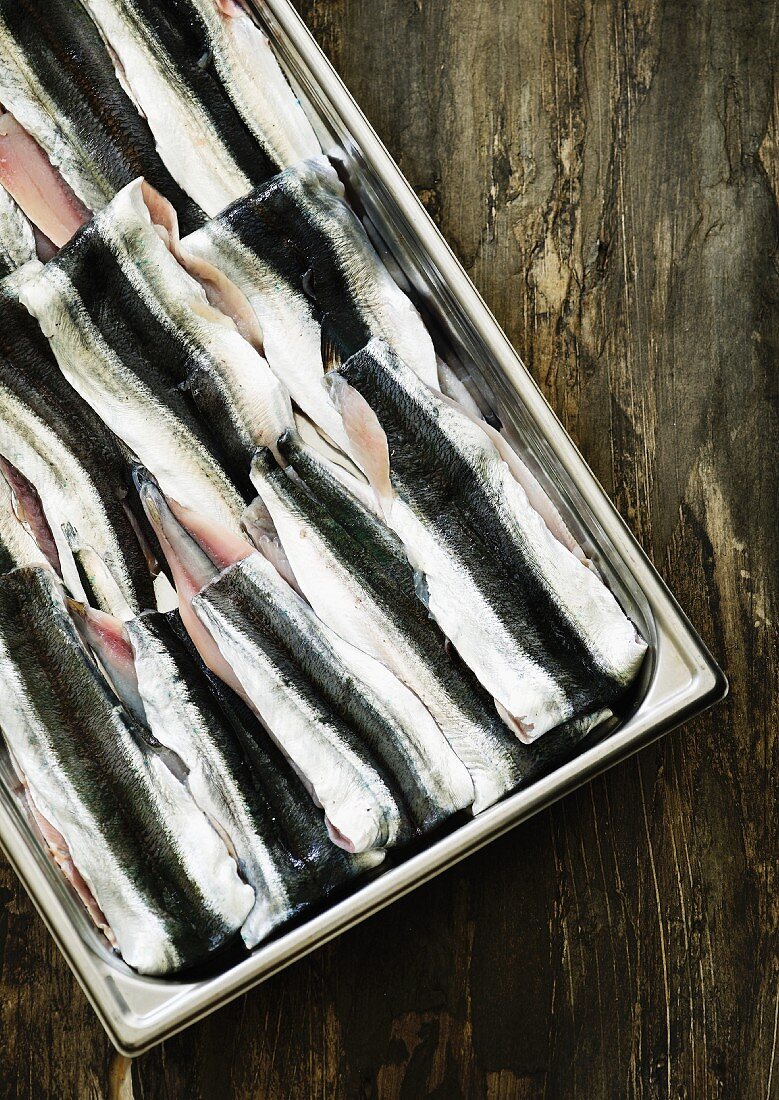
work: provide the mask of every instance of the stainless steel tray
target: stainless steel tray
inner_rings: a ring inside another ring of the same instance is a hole
[[[559,504],[564,515],[651,646],[638,684],[616,730],[527,790],[518,793],[359,886],[353,893],[231,965],[226,962],[198,980],[174,981],[139,977],[110,953],[74,896],[37,844],[19,800],[13,795],[10,769],[0,757],[0,829],[0,842],[118,1050],[136,1055],[222,1005],[443,870],[724,696],[727,681],[583,460],[466,275],[358,107],[287,0],[264,0],[257,9],[303,101],[317,118],[327,150],[343,162],[373,232],[410,285],[412,294],[431,322],[440,346],[463,362],[480,388],[488,394],[517,447]]]

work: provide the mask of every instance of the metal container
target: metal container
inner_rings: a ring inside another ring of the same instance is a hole
[[[451,865],[726,695],[727,681],[583,460],[463,270],[358,107],[287,0],[263,0],[257,10],[299,94],[317,122],[326,150],[343,162],[378,246],[426,315],[441,346],[463,364],[497,410],[512,441],[555,500],[566,519],[649,644],[647,659],[620,721],[594,745],[529,788],[510,797],[404,859],[398,860],[344,897],[231,965],[226,960],[196,980],[163,980],[138,976],[111,953],[62,877],[40,847],[17,795],[8,761],[0,758],[0,842],[118,1050],[136,1055],[216,1009]]]

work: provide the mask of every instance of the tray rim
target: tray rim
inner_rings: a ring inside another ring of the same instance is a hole
[[[30,857],[27,837],[10,805],[0,799],[0,844],[118,1052],[135,1057],[216,1010],[467,856],[726,696],[728,681],[583,458],[426,210],[289,0],[260,0],[257,6],[268,23],[281,29],[354,139],[364,161],[392,195],[404,218],[413,225],[418,241],[516,394],[531,410],[539,430],[582,496],[646,599],[656,631],[653,654],[655,663],[646,693],[634,714],[602,743],[596,745],[524,791],[517,792],[308,921],[256,950],[251,956],[216,976],[191,983],[146,979],[103,959],[82,937],[45,869]]]

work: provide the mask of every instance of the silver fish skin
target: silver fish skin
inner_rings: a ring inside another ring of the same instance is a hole
[[[240,5],[217,0],[176,0],[163,4],[156,0],[82,0],[110,48],[122,80],[152,130],[161,157],[175,179],[210,216],[286,166],[321,152],[321,147],[264,34]]]
[[[354,539],[331,516],[327,507],[281,469],[267,448],[256,455],[252,467],[252,480],[271,516],[295,576],[317,615],[339,636],[381,662],[418,696],[435,720],[418,729],[420,767],[432,791],[447,792],[450,813],[469,807],[474,802],[474,779],[446,736],[446,722],[464,725],[464,715],[457,710],[443,682],[449,672],[431,668],[445,658],[443,639],[427,634],[428,652],[415,643],[415,627],[425,634],[426,613],[413,593],[413,578],[405,565],[412,592],[401,591],[382,572],[384,548],[377,539],[367,546],[365,539]],[[497,759],[479,761],[491,774],[487,782],[491,794]],[[364,531],[371,520],[354,501],[354,512]],[[477,757],[477,748],[469,746],[468,759]],[[372,556],[381,562],[374,569]],[[485,736],[479,729],[479,741]]]
[[[355,878],[375,868],[383,862],[385,852],[375,850],[353,855],[331,842],[321,811],[314,805],[304,784],[248,706],[206,667],[186,629],[178,612],[171,612],[165,616],[171,631],[176,636],[203,678],[225,721],[233,731],[242,748],[254,788],[265,801],[285,856],[283,877],[291,903],[291,915],[323,900]]]
[[[530,504],[541,516],[549,529],[561,543],[590,568],[594,568],[565,522],[557,507],[543,488],[536,477],[508,441],[503,432],[488,422],[470,392],[456,374],[439,358],[439,376],[442,386],[441,397],[453,402],[456,407],[475,420],[494,445],[500,456],[507,464],[514,478],[526,492]]]
[[[110,210],[103,211],[45,266],[33,271],[19,285],[19,299],[38,322],[67,381],[135,455],[149,468],[169,495],[201,510],[237,532],[250,485],[243,495],[224,469],[222,453],[212,433],[195,415],[168,368],[177,365],[165,357],[172,352],[169,332],[152,313],[134,288],[129,288],[116,259],[101,235]],[[224,329],[231,341],[237,336],[231,324]],[[212,308],[204,302],[204,312]]]
[[[127,623],[142,700],[151,732],[182,759],[188,770],[188,787],[197,804],[231,841],[243,876],[255,890],[255,903],[242,928],[243,941],[251,948],[264,939],[293,913],[293,900],[286,886],[286,863],[274,832],[268,807],[253,788],[239,743],[219,714],[198,674],[157,616],[147,617]]]
[[[38,814],[64,839],[68,855],[98,907],[125,961],[143,974],[164,975],[191,964],[221,946],[237,932],[254,902],[253,890],[241,880],[226,847],[182,785],[157,757],[145,750],[133,722],[120,707],[78,639],[64,605],[59,585],[49,569],[17,569],[0,579],[0,666],[5,690],[0,694],[0,722],[13,759]]]
[[[80,3],[69,0],[50,0],[44,5],[31,0],[0,0],[0,100],[39,144],[74,192],[90,211],[100,211],[119,189],[141,174],[175,203],[185,224],[192,230],[205,222],[205,214],[180,189],[158,156],[150,129],[119,82],[112,61],[93,22]]]
[[[219,441],[224,461],[237,484],[246,477],[252,454],[257,446],[271,444],[294,422],[289,395],[257,349],[242,335],[232,317],[210,304],[204,287],[177,261],[177,228],[174,211],[158,196],[152,196],[140,179],[122,189],[96,221],[92,231],[78,242],[61,261],[76,289],[91,283],[91,267],[98,267],[105,277],[102,292],[91,308],[96,316],[122,312],[126,331],[150,360],[156,355],[163,364],[166,383],[185,392]],[[248,334],[259,344],[261,337],[247,302],[225,278],[207,270],[202,276],[210,279],[212,293],[227,310],[233,305],[243,325],[242,307],[249,313]],[[100,329],[107,338],[114,333],[109,323]]]
[[[227,532],[224,539],[214,524],[172,506],[150,482],[141,483],[141,496],[173,571],[185,624],[205,662],[250,704],[324,810],[332,838],[349,852],[396,845],[439,823],[450,811],[447,792],[427,784],[425,763],[420,757],[418,728],[433,721],[419,701],[384,666],[328,630],[264,557]]]
[[[53,535],[66,586],[75,594],[88,595],[101,607],[125,618],[155,606],[154,583],[127,506],[132,488],[128,466],[117,442],[96,414],[65,380],[36,322],[0,284],[0,453],[36,488]],[[85,590],[86,572],[79,573],[78,560],[89,565],[93,583],[89,593]],[[27,265],[36,273],[41,266],[36,262]]]
[[[13,198],[4,187],[0,184],[0,277],[5,277],[30,260],[37,259],[35,239],[32,227]]]
[[[150,612],[125,624],[82,605],[70,605],[78,629],[95,654],[123,703],[143,723],[159,750],[176,774],[180,773],[192,797],[232,848],[242,876],[255,890],[255,902],[241,929],[246,947],[253,948],[312,899],[312,868],[291,855],[275,820],[278,806],[272,806],[267,794],[268,785],[290,783],[276,768],[262,776],[257,775],[246,756],[245,730],[227,716],[219,698],[172,627],[168,616]],[[263,750],[251,744],[255,757]],[[343,863],[356,859],[344,854]]]
[[[295,576],[318,616],[333,629],[390,668],[423,701],[471,777],[473,813],[480,812],[511,791],[534,780],[553,756],[521,743],[504,722],[490,696],[466,667],[449,653],[446,639],[416,594],[419,585],[398,537],[339,484],[310,449],[289,433],[277,446],[287,465],[283,472],[268,452],[257,453],[251,474],[262,500],[271,515]]]
[[[429,611],[523,738],[530,741],[565,721],[611,703],[632,682],[647,648],[605,585],[551,533],[477,421],[420,383],[419,379],[386,345],[374,340],[329,378],[347,427],[381,503],[386,520],[402,540],[412,564],[425,575]]]
[[[184,248],[221,268],[249,299],[262,326],[264,350],[271,368],[288,387],[294,401],[337,445],[349,452],[350,444],[322,382],[333,348],[344,358],[359,350],[372,336],[383,338],[428,385],[438,388],[437,364],[432,342],[415,307],[386,271],[345,197],[343,186],[326,158],[320,157],[286,170],[229,207],[200,230],[183,239]]]

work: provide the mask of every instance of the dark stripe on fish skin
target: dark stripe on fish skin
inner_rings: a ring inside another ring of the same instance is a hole
[[[307,296],[329,341],[344,359],[359,351],[375,333],[355,301],[344,271],[343,244],[338,232],[343,222],[368,247],[369,243],[362,227],[348,206],[330,193],[312,165],[305,162],[301,166],[289,169],[226,208],[216,220],[231,230],[248,250],[261,258],[296,292]],[[314,218],[313,210],[331,228],[331,232],[324,231]]]
[[[178,211],[183,233],[192,231],[206,222],[205,214],[181,189],[170,174],[158,154],[151,131],[121,86],[106,48],[91,18],[78,0],[0,0],[0,17],[19,46],[47,94],[55,100],[58,110],[77,128],[80,140],[101,175],[115,192],[139,176],[143,176],[169,199]]]
[[[289,177],[296,169],[287,169],[229,205],[212,221],[235,235],[248,251],[257,256],[299,295],[310,298],[305,285],[306,275],[310,268],[303,228],[296,225],[302,217],[289,193]]]
[[[413,573],[406,559],[406,568],[411,578],[398,585],[391,571],[386,568],[387,560],[379,543],[361,525],[367,513],[349,493],[333,481],[327,501],[316,501],[321,485],[320,479],[307,483],[308,493],[277,469],[273,479],[281,495],[302,513],[343,563],[368,591],[390,623],[407,637],[422,666],[430,671],[453,706],[469,722],[479,727],[492,744],[491,752],[499,752],[519,784],[529,759],[533,758],[499,716],[491,696],[456,654],[452,654],[443,633],[418,598],[413,583]],[[272,455],[265,451],[266,470],[272,470]],[[340,490],[340,498],[334,518],[332,502]],[[355,539],[353,531],[360,532]]]
[[[304,906],[317,901],[355,875],[359,867],[354,858],[330,840],[321,811],[315,807],[300,778],[245,703],[226,685],[212,674],[203,663],[182,622],[178,611],[165,615],[171,629],[187,651],[242,746],[254,784],[265,800],[279,841],[283,845],[288,865],[284,877],[293,913]]]
[[[419,783],[413,767],[397,741],[395,729],[374,706],[368,690],[351,674],[320,632],[311,613],[311,622],[301,627],[299,614],[282,604],[268,585],[250,584],[242,572],[231,568],[201,592],[199,598],[214,606],[228,621],[238,622],[253,644],[262,651],[293,694],[303,699],[324,726],[333,730],[338,738],[382,778],[401,812],[403,821],[397,843],[409,837],[410,832],[431,827],[427,792]]]
[[[167,658],[175,668],[175,683],[170,687],[181,695],[182,700],[196,711],[207,732],[199,731],[198,736],[208,736],[218,756],[222,775],[233,781],[240,791],[244,810],[250,818],[252,825],[277,864],[284,860],[285,854],[279,842],[274,820],[263,789],[256,782],[247,760],[245,752],[232,725],[226,720],[218,701],[187,648],[182,644],[167,615],[153,613],[142,616],[143,628],[164,651]],[[210,780],[215,789],[219,789],[220,777],[218,773],[210,775]],[[229,800],[232,796],[222,787],[224,799]]]
[[[168,932],[185,965],[225,942],[225,930],[220,920],[203,903],[202,895],[189,877],[146,792],[124,755],[112,725],[117,713],[128,732],[134,733],[133,722],[119,707],[92,660],[86,654],[64,609],[52,599],[51,582],[38,570],[19,570],[0,580],[0,631],[25,685],[27,696],[46,732],[49,748],[97,822],[114,857]]]
[[[5,387],[37,416],[52,428],[90,478],[121,549],[138,611],[156,606],[153,582],[142,551],[123,506],[123,499],[133,491],[129,468],[115,438],[97,414],[73,389],[62,374],[50,348],[37,323],[17,300],[0,291],[0,388]]]
[[[212,53],[206,27],[197,11],[185,0],[121,0],[121,6],[130,12],[139,33],[152,41],[154,52],[159,59],[166,61],[184,87],[184,92],[196,100],[204,111],[236,164],[252,184],[258,184],[278,173],[281,166],[268,153],[246,125],[215,70],[211,57]]]
[[[436,530],[437,535],[462,562],[505,628],[517,639],[518,646],[551,675],[568,696],[576,714],[613,700],[624,688],[604,673],[556,600],[536,573],[525,544],[514,543],[510,553],[495,510],[476,474],[447,438],[435,418],[410,397],[380,362],[367,349],[352,357],[339,372],[372,406],[389,440],[392,485],[405,501]]]
[[[204,355],[151,310],[127,278],[114,252],[100,234],[98,223],[93,222],[82,228],[51,263],[65,273],[75,290],[86,317],[77,317],[77,324],[91,323],[131,372],[144,383],[160,402],[170,409],[231,479],[248,502],[253,496],[248,471],[248,451],[239,448],[234,432],[229,432],[221,400],[207,384],[206,373],[209,367]]]
[[[418,606],[413,569],[408,561],[401,541],[395,533],[351,495],[309,448],[303,445],[295,432],[287,431],[276,441],[279,453],[298,475],[312,497],[327,509],[328,514],[345,530],[353,541],[357,542],[362,553],[370,559],[372,568],[381,572],[409,599],[409,605]]]
[[[0,575],[6,574],[21,564],[15,558],[11,550],[0,537]]]

